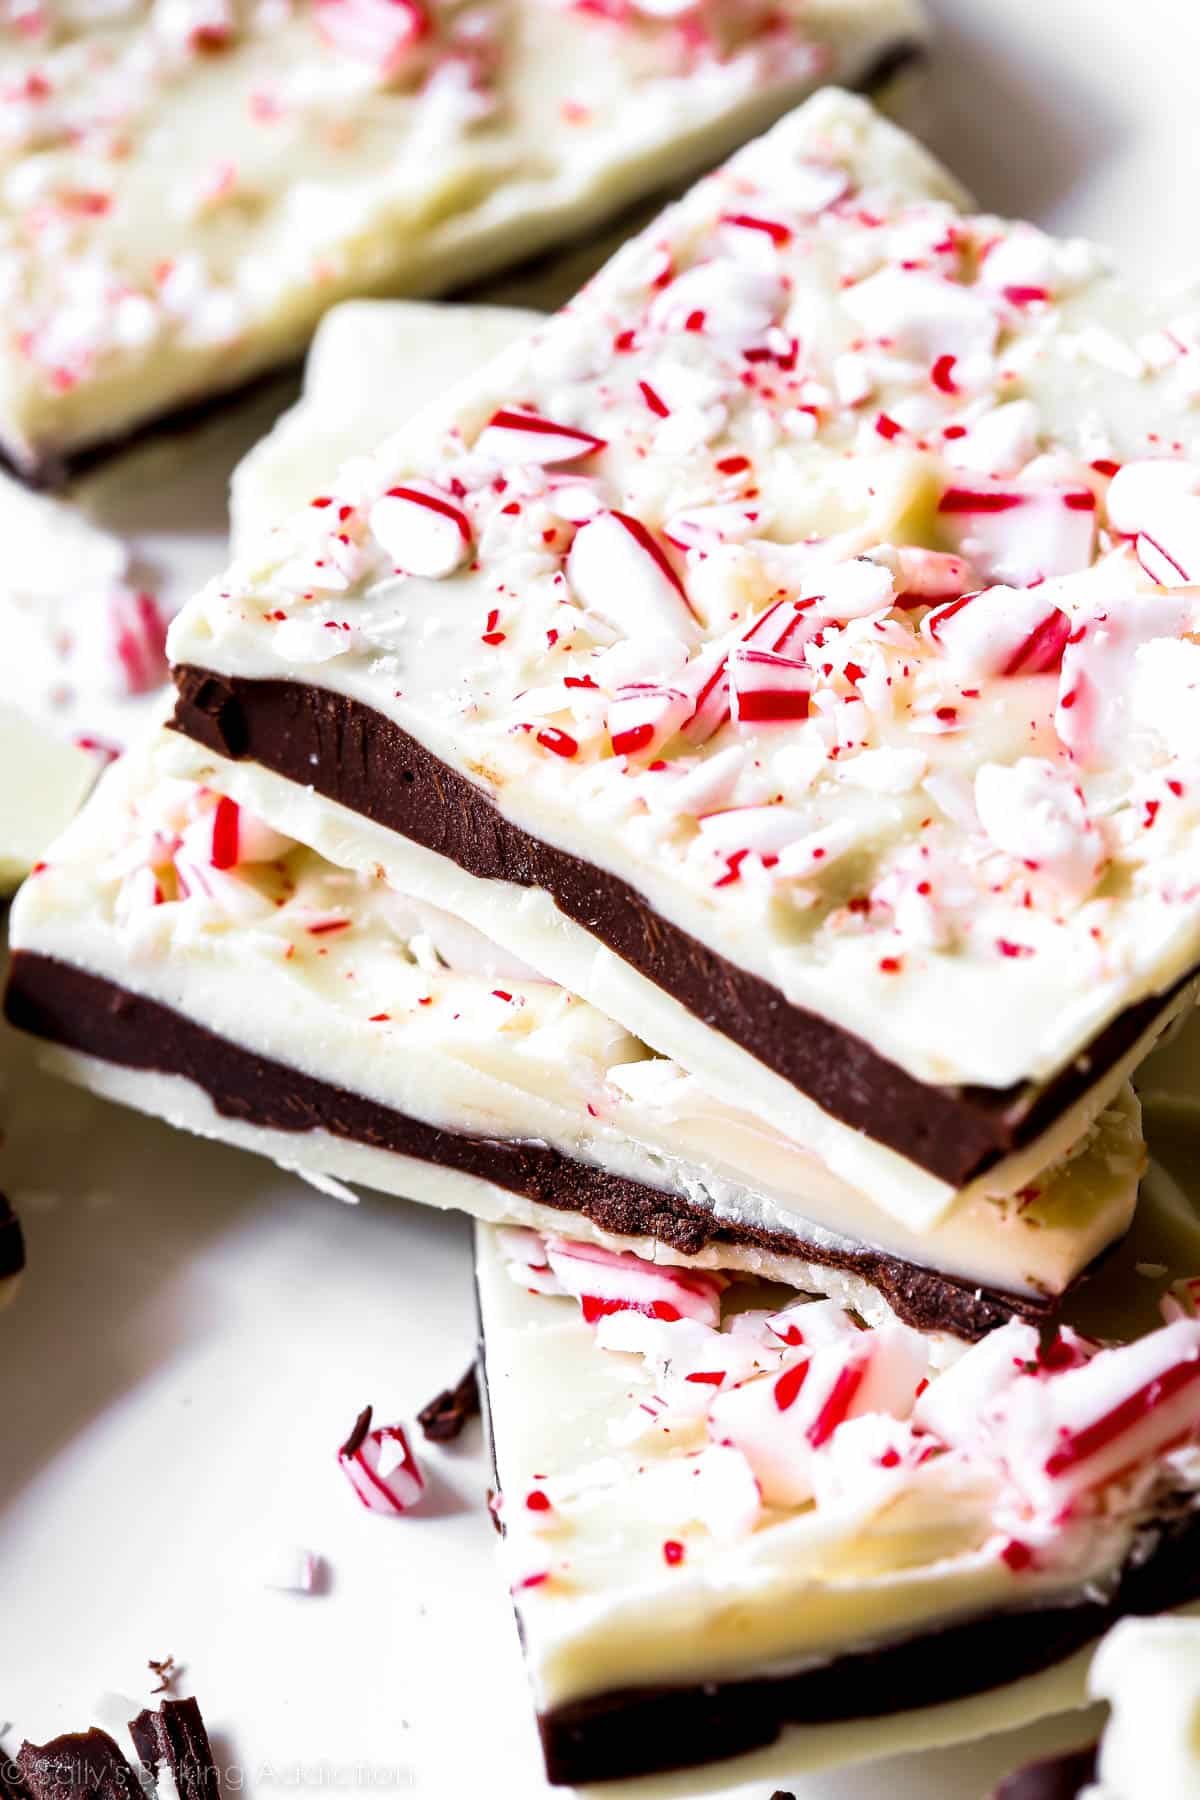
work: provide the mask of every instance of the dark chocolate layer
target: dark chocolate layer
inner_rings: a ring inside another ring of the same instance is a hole
[[[902,1319],[921,1330],[944,1329],[975,1339],[1015,1314],[1039,1321],[1049,1316],[1056,1302],[985,1292],[869,1249],[841,1253],[782,1234],[719,1221],[688,1200],[571,1159],[549,1146],[478,1137],[440,1129],[248,1051],[167,1007],[58,960],[24,950],[13,954],[4,1010],[9,1021],[22,1030],[122,1066],[182,1076],[202,1088],[220,1115],[267,1129],[298,1133],[313,1130],[473,1175],[556,1210],[579,1212],[607,1232],[655,1238],[684,1254],[695,1255],[710,1244],[743,1244],[853,1272],[877,1287]]]
[[[1077,1800],[1082,1791],[1096,1779],[1097,1755],[1094,1745],[1079,1750],[1030,1764],[1011,1775],[997,1789],[992,1800]]]
[[[773,1744],[787,1726],[871,1720],[984,1693],[1050,1668],[1098,1638],[1122,1616],[1156,1614],[1200,1597],[1200,1513],[1184,1510],[1162,1522],[1130,1558],[1111,1600],[1090,1598],[966,1619],[943,1629],[786,1676],[612,1692],[553,1709],[539,1720],[549,1780],[565,1784],[612,1780],[703,1764]]]
[[[772,984],[740,968],[658,915],[630,883],[529,835],[508,821],[479,787],[441,761],[391,720],[354,700],[305,683],[218,676],[194,666],[173,670],[178,692],[174,727],[223,757],[254,761],[453,861],[472,875],[547,891],[563,913],[710,1026],[817,1102],[825,1111],[955,1186],[964,1185],[1009,1153],[1033,1141],[1123,1056],[1163,1011],[1172,996],[1153,997],[1126,1010],[1046,1087],[997,1089],[923,1084],[853,1033],[786,1000]]]

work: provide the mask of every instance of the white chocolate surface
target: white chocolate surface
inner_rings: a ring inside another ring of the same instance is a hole
[[[1200,1622],[1162,1617],[1154,1620],[1124,1621],[1105,1638],[1092,1661],[1088,1689],[1093,1698],[1108,1701],[1112,1711],[1100,1744],[1096,1785],[1088,1788],[1079,1800],[1188,1800],[1200,1790]]]
[[[236,865],[210,868],[217,797],[163,773],[172,743],[160,736],[110,770],[94,802],[65,834],[14,905],[10,942],[90,972],[169,1007],[228,1041],[423,1122],[455,1132],[548,1143],[565,1155],[691,1201],[720,1220],[798,1238],[796,1254],[714,1244],[701,1253],[700,1265],[742,1267],[820,1291],[853,1292],[869,1311],[879,1304],[857,1279],[811,1264],[804,1250],[869,1248],[997,1290],[1034,1298],[1060,1292],[1129,1226],[1144,1160],[1137,1104],[1127,1088],[1062,1165],[1046,1170],[1017,1200],[975,1196],[929,1235],[915,1235],[754,1116],[716,1101],[678,1065],[657,1056],[591,1005],[544,981],[459,921],[406,899],[376,876],[348,873],[273,831]],[[432,1181],[409,1158],[315,1134],[282,1134],[218,1118],[203,1094],[184,1095],[185,1083],[114,1068],[101,1081],[92,1062],[52,1048],[45,1055],[103,1089],[210,1135],[232,1136],[286,1163],[422,1197]],[[481,1184],[471,1211],[534,1223],[528,1203]],[[644,1241],[639,1247],[662,1260],[678,1260],[669,1248]],[[567,1215],[551,1227],[574,1234],[579,1224]],[[580,1233],[614,1244],[618,1239],[585,1225]]]
[[[99,764],[94,754],[47,737],[34,722],[0,702],[0,897],[15,888],[71,819],[95,782]]]
[[[0,365],[0,439],[18,463],[106,440],[177,405],[232,387],[299,353],[321,314],[340,299],[370,291],[432,292],[461,284],[588,230],[629,202],[719,156],[830,76],[854,82],[885,52],[922,34],[915,0],[825,0],[781,13],[712,4],[691,42],[674,19],[631,8],[618,22],[541,0],[377,6],[370,1],[181,0],[177,6],[130,0],[100,16],[32,10],[5,24],[0,49],[0,224],[5,252],[5,334]]]
[[[826,95],[746,152],[628,249],[539,337],[501,358],[465,399],[435,410],[336,483],[342,541],[330,539],[324,506],[190,607],[174,630],[172,655],[225,673],[306,678],[385,711],[481,786],[515,824],[632,879],[661,914],[806,1005],[865,1037],[919,1079],[998,1085],[1049,1078],[1125,1005],[1168,988],[1196,959],[1194,909],[1184,903],[1194,796],[1184,705],[1125,707],[1106,762],[1075,730],[1066,678],[1104,636],[1097,614],[1116,592],[1135,645],[1177,641],[1192,623],[1192,589],[1156,590],[1132,552],[1115,550],[1101,465],[1151,452],[1165,427],[1175,455],[1189,448],[1191,394],[1184,300],[1134,302],[1086,247],[956,212],[957,190],[913,145],[851,101]],[[780,591],[825,633],[799,655],[811,702],[807,720],[745,733],[735,720],[700,745],[665,739],[665,771],[611,750],[618,707],[649,682],[675,727],[672,695]],[[819,1127],[783,1083],[614,964],[528,894],[496,918],[494,932],[557,978],[607,1005],[648,1041],[807,1142]],[[460,496],[475,555],[444,579],[397,575],[399,526],[372,510],[390,486],[416,481]],[[957,585],[989,583],[1015,636],[996,673],[994,639],[949,647],[915,625],[923,583],[948,580],[949,551],[977,564]],[[489,428],[494,412],[532,407],[568,431],[535,453],[536,431]],[[1059,680],[1037,660],[1058,620],[1087,639]],[[902,1206],[892,1153],[872,1151],[859,1172],[886,1205]],[[931,1181],[919,1209],[909,1182],[906,1222],[927,1225],[954,1196]],[[659,560],[628,547],[612,509],[659,533]],[[598,590],[630,596],[631,615],[606,614]],[[993,525],[1027,507],[1015,544]],[[595,457],[569,432],[593,433],[609,446]],[[517,502],[490,488],[499,469]]]
[[[992,1495],[969,1459],[947,1488],[933,1476],[907,1507],[902,1487],[893,1490],[847,1462],[841,1501],[836,1479],[812,1508],[764,1507],[747,1531],[726,1523],[708,1491],[715,1473],[705,1466],[705,1437],[662,1401],[662,1369],[601,1347],[573,1301],[524,1290],[506,1260],[504,1233],[478,1229],[477,1266],[506,1543],[503,1556],[515,1593],[537,1703],[544,1708],[621,1685],[721,1678],[792,1667],[861,1645],[905,1637],[928,1625],[1069,1590],[1123,1557],[1131,1519],[1117,1511],[1095,1535],[1078,1521],[1044,1542],[1033,1565],[1012,1570],[1002,1558],[1004,1535],[990,1535]],[[956,1370],[931,1374],[924,1407]],[[873,1732],[859,1731],[860,1755],[877,1755]],[[551,1499],[551,1508],[529,1509],[526,1495],[535,1490]],[[663,1556],[666,1542],[684,1544],[685,1554],[673,1563]],[[675,1352],[688,1369],[703,1352]],[[639,1410],[655,1417],[634,1431]]]

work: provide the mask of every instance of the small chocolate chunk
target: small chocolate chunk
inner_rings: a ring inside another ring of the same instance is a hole
[[[1077,1751],[1046,1759],[1026,1766],[1007,1778],[996,1790],[993,1800],[1075,1800],[1096,1778],[1096,1747],[1088,1747]]]
[[[25,1246],[20,1222],[5,1196],[0,1193],[0,1285],[20,1275],[25,1266]]]
[[[455,1387],[443,1390],[418,1413],[418,1420],[425,1438],[434,1443],[451,1442],[460,1436],[467,1422],[480,1414],[481,1406],[476,1367],[472,1363]]]
[[[210,1742],[200,1710],[194,1698],[164,1700],[157,1711],[145,1709],[131,1722],[129,1728],[137,1753],[146,1769],[156,1778],[160,1767],[166,1766],[172,1774],[180,1800],[219,1800],[219,1780]]]
[[[338,1452],[339,1458],[344,1459],[354,1456],[370,1434],[373,1414],[373,1405],[368,1405],[359,1414],[350,1434]]]
[[[17,1772],[31,1800],[145,1800],[136,1775],[115,1741],[104,1731],[94,1727],[85,1732],[63,1734],[40,1746],[25,1741],[17,1756]]]

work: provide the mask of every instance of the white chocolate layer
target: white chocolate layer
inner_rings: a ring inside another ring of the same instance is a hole
[[[713,1],[692,39],[675,20],[633,7],[613,19],[549,0],[490,0],[472,9],[444,0],[378,7],[370,1],[181,0],[177,5],[135,0],[103,14],[30,12],[4,26],[0,54],[0,232],[5,250],[5,336],[0,363],[0,439],[18,462],[104,440],[190,399],[226,389],[300,353],[320,315],[339,299],[371,291],[431,292],[458,285],[588,230],[626,204],[719,156],[830,76],[854,82],[899,43],[920,41],[917,0],[819,0],[794,9],[740,8]]]
[[[1164,1618],[1123,1622],[1106,1637],[1093,1659],[1088,1688],[1094,1698],[1108,1701],[1113,1711],[1100,1743],[1097,1783],[1079,1798],[1085,1800],[1189,1800],[1200,1791],[1200,1621]]]
[[[1029,227],[965,216],[954,184],[912,144],[848,98],[825,95],[743,153],[619,256],[556,321],[334,483],[333,496],[192,605],[174,628],[172,656],[223,673],[308,680],[385,712],[479,786],[514,824],[633,882],[659,914],[810,1009],[864,1038],[919,1080],[1003,1086],[1053,1077],[1122,1009],[1172,987],[1200,953],[1189,885],[1197,785],[1183,699],[1156,708],[1150,687],[1194,623],[1195,590],[1157,588],[1104,509],[1111,463],[1190,440],[1192,354],[1177,300],[1135,304],[1083,245],[1057,245]],[[530,895],[504,899],[442,871],[441,885],[532,961],[695,1070],[716,1094],[750,1105],[920,1229],[955,1198],[946,1182],[905,1180],[898,1158],[815,1116],[814,1107]],[[1084,677],[1120,717],[1099,746],[1082,737]],[[703,724],[704,672],[721,658],[734,717]],[[967,629],[927,610],[973,586],[988,588]],[[1130,637],[1115,677],[1101,613],[1111,603]],[[768,688],[746,635],[767,620]],[[1121,685],[1145,665],[1139,699]]]
[[[541,314],[521,308],[412,302],[362,301],[343,304],[324,316],[306,360],[302,397],[235,468],[229,493],[232,554],[241,556],[255,540],[303,505],[364,442],[383,436],[394,427],[398,394],[409,413],[418,411],[543,320]]]
[[[915,1235],[754,1116],[715,1100],[677,1064],[657,1056],[598,1010],[538,977],[457,920],[404,898],[377,876],[350,873],[286,838],[248,839],[251,859],[210,867],[217,796],[163,774],[173,747],[165,735],[111,769],[94,801],[59,841],[13,907],[11,945],[50,956],[180,1012],[220,1038],[415,1119],[453,1132],[549,1144],[564,1155],[689,1201],[720,1222],[797,1239],[796,1252],[712,1243],[697,1259],[701,1266],[734,1266],[824,1291],[853,1292],[867,1311],[879,1307],[859,1279],[816,1266],[806,1252],[876,1251],[1002,1292],[1032,1299],[1061,1293],[1130,1224],[1144,1160],[1137,1103],[1127,1089],[1063,1163],[1044,1172],[1018,1201],[976,1196],[930,1234]],[[403,1193],[414,1192],[413,1160],[316,1134],[279,1134],[238,1125],[239,1138],[284,1161]],[[124,1097],[196,1129],[229,1135],[207,1101],[136,1074],[112,1071]],[[514,1196],[500,1213],[491,1189],[468,1203],[485,1217],[535,1222],[528,1204]],[[566,1215],[552,1228],[626,1243]],[[678,1254],[646,1239],[639,1247],[664,1261]]]
[[[96,756],[73,745],[49,738],[39,727],[0,702],[0,897],[14,889],[78,810],[95,781],[99,766]]]

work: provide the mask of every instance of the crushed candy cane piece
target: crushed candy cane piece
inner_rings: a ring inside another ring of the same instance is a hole
[[[349,1436],[338,1452],[338,1462],[355,1493],[368,1510],[383,1514],[401,1514],[415,1506],[422,1495],[426,1483],[408,1442],[404,1427],[398,1426],[372,1427],[373,1408],[368,1405],[359,1415]]]

